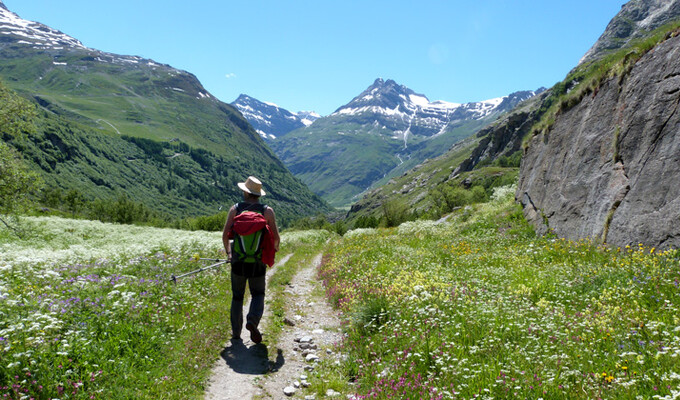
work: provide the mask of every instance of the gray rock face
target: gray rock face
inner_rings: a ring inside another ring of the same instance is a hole
[[[521,165],[517,199],[524,205],[525,215],[542,232],[551,229],[559,236],[571,239],[590,238],[616,246],[643,244],[659,248],[680,247],[680,112],[680,36],[667,40],[643,57],[623,80],[611,77],[595,94],[587,96],[575,107],[558,116],[550,133],[533,137]]]
[[[529,132],[542,115],[539,111],[542,103],[549,94],[543,87],[535,92],[540,94],[529,99],[519,105],[496,123],[479,131],[476,136],[482,138],[470,156],[459,165],[450,176],[452,177],[462,172],[471,171],[477,164],[486,159],[495,159],[504,155],[508,156],[521,149],[522,140]]]
[[[631,0],[623,6],[621,10],[608,25],[605,31],[592,48],[585,54],[580,63],[592,61],[609,52],[623,47],[633,39],[638,38],[680,17],[680,0]]]

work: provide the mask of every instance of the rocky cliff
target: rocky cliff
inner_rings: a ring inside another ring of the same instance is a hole
[[[680,102],[680,39],[676,32],[641,58],[627,73],[604,80],[600,86],[574,106],[558,114],[551,128],[531,138],[521,165],[517,199],[522,202],[527,217],[542,232],[552,229],[558,236],[571,239],[590,238],[616,246],[643,244],[659,248],[680,247],[680,116],[678,109]]]
[[[543,88],[534,93],[541,94],[532,97],[520,104],[497,122],[488,127],[481,129],[476,135],[480,140],[478,144],[472,151],[471,155],[450,173],[452,178],[462,172],[470,171],[484,160],[494,160],[502,156],[509,156],[520,150],[523,139],[531,130],[535,123],[539,121],[542,115],[541,106],[550,93]]]
[[[580,64],[587,63],[628,45],[633,40],[647,36],[650,32],[680,17],[680,0],[632,0],[623,5],[619,13],[609,23],[605,31],[594,45],[581,59]]]

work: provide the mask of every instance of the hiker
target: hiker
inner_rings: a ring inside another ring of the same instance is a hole
[[[243,324],[243,302],[247,282],[252,297],[249,311],[246,317],[246,328],[250,333],[251,340],[255,343],[259,343],[263,340],[258,326],[264,310],[265,287],[266,283],[265,278],[267,265],[271,267],[274,262],[274,254],[279,248],[280,239],[273,209],[259,202],[260,197],[265,195],[262,184],[257,178],[250,176],[244,183],[239,182],[238,186],[243,192],[244,201],[236,204],[229,211],[223,234],[223,243],[232,267],[231,275],[232,297],[230,316],[234,340],[240,340],[241,331]]]

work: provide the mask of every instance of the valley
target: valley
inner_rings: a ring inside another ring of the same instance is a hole
[[[0,1],[0,381],[0,397],[11,399],[382,399],[680,399],[680,112],[680,0],[629,0],[578,64],[554,86],[472,103],[437,102],[391,79],[380,79],[325,117],[309,111],[294,112],[243,94],[230,105],[210,94],[194,74],[142,57],[119,55],[85,47],[79,40],[46,25],[21,19]],[[210,263],[226,259],[222,231],[228,208],[243,195],[237,184],[251,174],[261,178],[281,231],[280,250],[267,276],[262,342],[234,337],[229,321],[232,296],[232,266],[203,270]]]

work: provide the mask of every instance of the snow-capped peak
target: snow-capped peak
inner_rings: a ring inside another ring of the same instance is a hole
[[[41,48],[56,48],[67,47],[86,48],[80,41],[62,32],[36,22],[26,20],[21,18],[16,14],[8,10],[0,0],[0,35],[13,35],[23,38],[18,43],[31,45]]]
[[[270,106],[277,108],[277,109],[280,108],[277,104],[270,102],[264,101],[262,102]]]
[[[458,109],[467,105],[439,100],[431,101],[424,95],[416,93],[412,90],[391,80],[384,80],[378,77],[372,85],[349,103],[335,111],[332,115],[356,115],[368,112],[378,114],[403,118],[411,117],[420,112],[440,114],[451,114]],[[477,118],[483,118],[487,113],[483,115],[478,115]],[[495,102],[497,98],[487,102]]]
[[[295,113],[295,114],[305,126],[308,126],[318,119],[321,118],[321,115],[315,112],[311,111],[302,111]]]
[[[310,125],[321,116],[313,112],[303,111],[297,113],[293,113],[271,102],[261,101],[247,95],[242,94],[231,104],[237,108],[265,140],[273,140],[293,130],[305,127]]]

